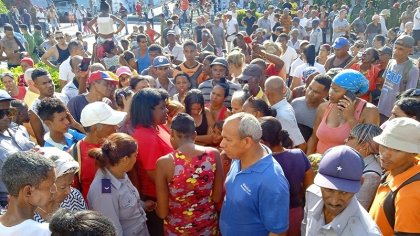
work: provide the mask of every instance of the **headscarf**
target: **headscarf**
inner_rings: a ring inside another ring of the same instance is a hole
[[[58,178],[66,174],[71,173],[75,173],[80,170],[79,169],[79,163],[76,161],[74,159],[70,154],[55,147],[42,147],[40,151],[43,155],[45,157],[51,160],[55,163],[55,170],[56,178]]]
[[[352,92],[357,95],[362,95],[368,92],[369,86],[369,82],[363,74],[358,71],[350,69],[345,69],[339,73],[333,78],[332,82],[341,87]]]

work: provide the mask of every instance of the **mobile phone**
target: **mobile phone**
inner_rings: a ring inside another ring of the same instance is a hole
[[[352,101],[354,101],[356,99],[356,95],[352,92],[349,90],[347,90],[345,94],[345,96],[346,96]]]
[[[83,58],[83,59],[80,66],[80,70],[83,71],[87,71],[89,67],[91,60],[91,58],[86,58],[87,57]]]

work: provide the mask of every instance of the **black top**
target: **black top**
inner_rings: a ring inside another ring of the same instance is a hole
[[[202,121],[200,125],[195,128],[197,129],[195,129],[197,133],[197,135],[207,135],[208,129],[208,125],[206,115],[204,110],[203,110],[202,114],[203,118],[202,116]]]
[[[64,49],[65,50],[61,49],[57,44],[56,47],[58,51],[59,56],[57,60],[57,65],[59,65],[69,57],[70,55],[68,48]]]

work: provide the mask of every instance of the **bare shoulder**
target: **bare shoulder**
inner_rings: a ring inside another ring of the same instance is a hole
[[[164,167],[168,166],[172,164],[173,164],[173,158],[172,154],[168,154],[166,155],[161,157],[157,160],[156,164],[159,168],[159,166]]]

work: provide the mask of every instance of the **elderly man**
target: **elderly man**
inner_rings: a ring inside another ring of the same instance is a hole
[[[276,109],[277,113],[276,117],[280,122],[282,126],[289,134],[293,142],[294,146],[298,146],[305,143],[305,141],[298,127],[293,107],[287,102],[285,95],[287,91],[287,87],[283,79],[277,76],[270,76],[265,82],[265,94],[269,102],[272,106],[272,108]]]
[[[350,42],[346,38],[342,37],[338,37],[334,42],[332,46],[334,49],[334,54],[328,58],[324,66],[326,71],[327,71],[332,68],[345,68],[346,65],[352,60],[352,56],[349,53]]]
[[[333,27],[332,25],[333,31],[333,41],[339,37],[346,35],[346,33],[350,30],[349,25],[349,24],[346,18],[347,12],[348,11],[344,9],[340,9],[338,17],[333,21]]]
[[[70,56],[65,60],[63,62],[59,67],[59,72],[60,88],[63,89],[63,87],[73,79],[75,75],[73,71],[73,69],[70,63],[71,58],[75,56],[84,56],[85,52],[82,41],[76,40],[72,40],[68,45],[68,49]]]
[[[387,123],[386,127],[380,135],[373,138],[374,141],[379,144],[379,152],[381,165],[386,171],[383,182],[378,188],[376,196],[370,209],[370,214],[378,225],[384,236],[393,235],[420,235],[420,229],[419,219],[420,203],[420,167],[417,159],[420,153],[420,123],[412,118],[401,117],[393,119]]]
[[[319,169],[313,183],[306,191],[306,197],[305,214],[302,222],[301,235],[339,235],[354,236],[367,235],[371,236],[376,235],[382,235],[378,227],[363,207],[358,201],[355,195],[359,190],[361,186],[364,165],[362,157],[353,149],[347,146],[341,145],[332,148],[326,151],[319,165]]]
[[[11,129],[11,123],[14,113],[14,111],[10,105],[11,101],[14,100],[6,91],[0,89],[0,169],[7,157],[12,154],[19,151],[26,151],[32,149],[35,145],[26,138],[24,132],[20,129]],[[8,192],[4,184],[0,178],[0,208],[7,206],[7,196]]]
[[[254,116],[242,112],[233,115],[227,118],[223,126],[221,147],[226,153],[228,157],[233,159],[229,173],[226,179],[226,196],[222,207],[220,219],[220,230],[223,235],[231,235],[276,236],[285,235],[288,228],[289,194],[289,190],[287,181],[280,166],[273,158],[269,149],[261,144],[262,129],[258,121]]]
[[[0,177],[5,184],[9,193],[9,202],[7,212],[2,216],[0,216],[0,231],[2,236],[25,235],[29,235],[46,236],[51,234],[47,224],[41,224],[33,220],[35,210],[40,206],[46,205],[53,197],[57,190],[55,183],[56,179],[54,167],[54,162],[34,152],[18,152],[8,157],[4,163],[0,171]]]
[[[255,64],[248,64],[244,69],[242,73],[238,78],[238,82],[243,86],[245,86],[246,85],[251,96],[262,99],[266,101],[268,101],[264,94],[264,92],[260,85],[264,75],[263,71],[259,65]]]
[[[258,28],[261,28],[265,30],[265,34],[264,36],[267,40],[271,35],[271,29],[272,31],[270,20],[268,19],[269,15],[269,13],[266,9],[266,11],[264,11],[263,17],[259,18],[257,22]]]

